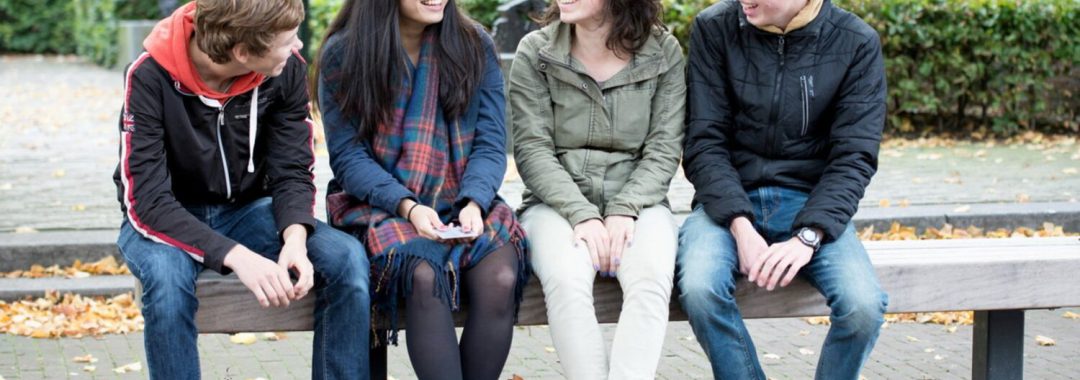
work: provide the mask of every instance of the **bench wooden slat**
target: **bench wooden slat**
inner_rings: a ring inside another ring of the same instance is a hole
[[[1076,286],[1076,273],[1080,273],[1080,240],[1073,238],[1029,238],[938,241],[909,241],[902,244],[870,242],[867,247],[882,285],[890,296],[889,312],[911,312],[957,310],[1035,309],[1057,307],[1080,306],[1080,287]],[[196,317],[200,332],[210,333],[311,330],[314,296],[286,307],[262,309],[235,276],[225,277],[206,271],[200,277],[197,290],[201,308]],[[795,317],[827,314],[829,310],[820,294],[805,282],[799,281],[780,291],[769,292],[740,280],[737,289],[737,298],[745,318]],[[603,323],[616,322],[621,306],[622,293],[614,279],[597,279],[594,294],[598,320]],[[528,285],[519,315],[518,325],[547,324],[541,286],[534,277]],[[685,320],[685,315],[673,296],[671,320]],[[456,315],[460,326],[466,313]]]

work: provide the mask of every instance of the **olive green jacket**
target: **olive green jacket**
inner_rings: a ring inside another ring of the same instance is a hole
[[[684,58],[678,41],[668,33],[657,30],[624,68],[602,84],[589,77],[583,65],[570,56],[572,25],[556,22],[524,37],[518,46],[509,77],[509,98],[516,164],[527,189],[524,195],[523,209],[541,202],[550,205],[573,225],[587,220],[612,215],[637,216],[643,208],[666,203],[666,193],[680,161],[683,137],[686,88],[684,80]]]

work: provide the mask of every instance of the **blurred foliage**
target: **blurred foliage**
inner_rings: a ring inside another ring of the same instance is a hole
[[[834,0],[837,5],[865,19],[881,36],[889,85],[889,132],[895,134],[934,134],[1012,136],[1026,131],[1037,130],[1052,133],[1080,133],[1080,69],[1080,0]],[[133,0],[0,0],[0,52],[55,53],[76,53],[102,65],[112,65],[116,55],[117,19],[158,19],[156,2]],[[685,46],[694,16],[718,0],[663,0],[665,23]],[[345,0],[310,0],[311,51],[317,51],[329,23]],[[498,14],[497,8],[503,0],[459,0],[458,5],[469,15],[490,28]]]

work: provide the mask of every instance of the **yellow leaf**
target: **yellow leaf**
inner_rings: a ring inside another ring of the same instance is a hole
[[[808,323],[812,325],[829,325],[830,323],[829,317],[809,317],[803,319]]]
[[[958,329],[958,327],[956,326],[949,326],[944,329],[949,333],[955,333]]]
[[[932,353],[936,350],[933,348],[926,348],[925,347],[924,352],[928,353]]]
[[[255,334],[249,333],[238,333],[230,337],[230,341],[235,344],[248,345],[254,344],[258,340]]]
[[[19,234],[37,233],[38,231],[35,229],[31,227],[25,226],[20,226],[15,229],[14,233]]]
[[[141,362],[133,362],[113,369],[114,373],[122,374],[130,372],[138,372],[142,370]]]
[[[1078,170],[1079,169],[1070,167],[1071,168],[1068,168],[1062,169],[1063,174],[1073,175],[1078,174]]]
[[[73,358],[73,362],[78,363],[95,363],[99,360],[96,358],[94,358],[92,354],[87,354],[83,356],[77,356]]]
[[[556,351],[554,347],[553,347],[548,346],[544,348],[545,351],[549,353],[554,353]]]
[[[1017,202],[1020,203],[1026,203],[1030,202],[1030,197],[1028,194],[1024,193],[1019,193],[1017,196]]]
[[[262,339],[269,341],[278,341],[283,340],[287,337],[285,333],[281,332],[270,332],[262,334]]]
[[[940,355],[936,355],[935,354],[934,359],[939,361],[944,359],[944,357]]]
[[[800,336],[806,336],[810,334],[810,331],[804,330],[800,330],[799,333]]]
[[[890,203],[889,199],[881,199],[879,202],[879,207],[886,208],[890,207]]]
[[[971,207],[970,205],[964,205],[954,209],[953,211],[957,213],[964,213],[970,211]]]
[[[906,339],[910,342],[918,342],[919,340],[918,338],[911,336],[906,336]]]
[[[513,374],[512,379],[510,380],[524,380],[524,378],[517,374]]]
[[[799,351],[800,354],[805,356],[814,355],[814,351],[806,348],[800,348]]]
[[[1080,319],[1080,314],[1075,313],[1070,311],[1068,311],[1063,314],[1064,318],[1076,320]]]
[[[83,367],[83,371],[88,372],[92,372],[96,371],[96,366],[90,365],[88,365]]]
[[[58,169],[53,172],[53,177],[58,178],[64,177],[66,174],[65,170],[63,169]]]
[[[81,212],[86,210],[86,206],[85,205],[80,203],[73,206],[72,205],[72,210]]]
[[[780,360],[781,358],[779,355],[770,353],[767,353],[763,355],[763,358],[773,360]]]
[[[1038,334],[1035,338],[1036,342],[1039,346],[1055,346],[1056,342],[1051,338],[1045,336],[1039,335]]]

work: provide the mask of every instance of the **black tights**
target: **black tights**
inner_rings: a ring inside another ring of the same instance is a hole
[[[428,263],[423,261],[414,269],[412,291],[406,300],[406,346],[418,379],[464,379],[491,380],[498,379],[507,358],[512,340],[515,305],[514,295],[519,264],[516,250],[510,243],[487,256],[478,264],[462,274],[462,285],[468,296],[468,316],[459,346],[449,305],[434,292],[435,273]]]

